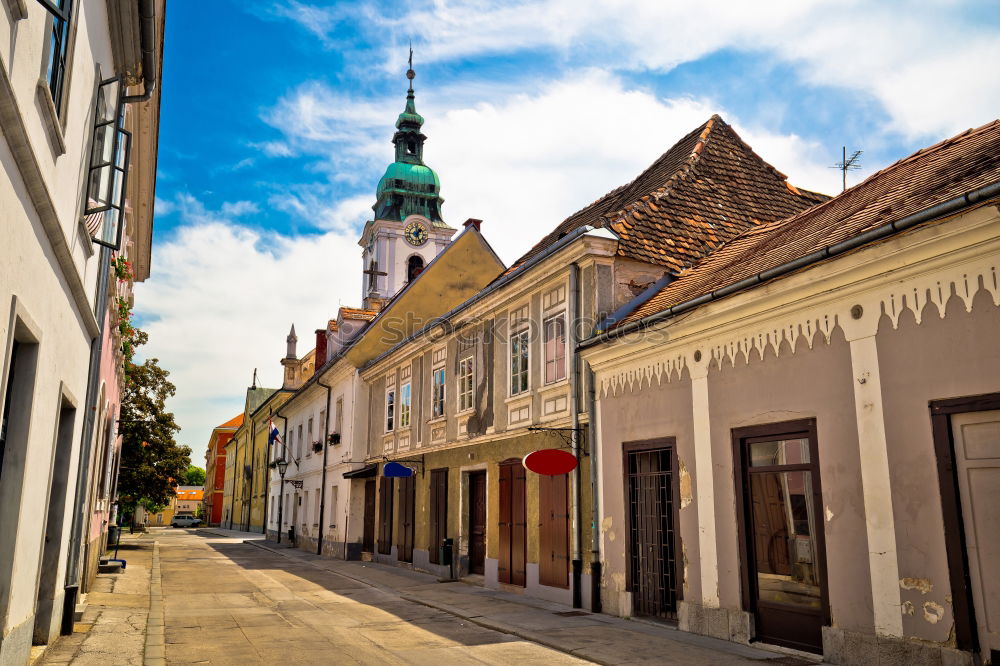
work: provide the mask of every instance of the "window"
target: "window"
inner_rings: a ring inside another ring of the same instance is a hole
[[[545,320],[544,325],[544,382],[547,384],[559,381],[566,378],[566,365],[565,361],[566,345],[565,318],[560,314]]]
[[[458,387],[459,401],[459,412],[472,409],[473,403],[474,367],[473,357],[469,356],[460,360],[459,367]]]
[[[510,395],[517,395],[528,390],[529,339],[529,330],[523,330],[512,335],[510,341],[511,372],[510,377]]]
[[[336,406],[334,428],[334,432],[338,433],[338,434],[342,433],[343,417],[343,398],[338,398],[336,402]]]
[[[338,486],[334,485],[331,488],[330,500],[328,504],[330,509],[329,518],[329,527],[333,528],[336,527],[337,510],[338,500]]]
[[[49,39],[48,50],[48,62],[46,74],[49,89],[56,109],[61,108],[66,70],[68,49],[70,20],[72,5],[72,0],[41,0],[41,4],[52,15],[52,31]]]
[[[300,425],[299,423],[297,432],[296,453],[296,459],[300,459],[302,455],[303,428],[302,423]]]
[[[432,376],[432,417],[440,417],[444,415],[445,389],[445,372],[444,368],[440,368],[433,371]]]
[[[414,255],[409,258],[407,262],[407,281],[409,282],[414,280],[424,269],[424,259],[419,255]]]
[[[395,390],[389,390],[386,394],[386,431],[390,432],[394,430]]]
[[[313,418],[310,417],[307,422],[307,432],[306,453],[306,457],[311,456],[312,444],[314,440],[313,433]]]
[[[319,415],[318,426],[321,430],[320,430],[318,440],[326,444],[326,433],[322,431],[322,429],[327,425],[326,418],[326,413],[325,409],[320,411]]]
[[[318,526],[320,513],[321,493],[317,490],[315,494],[315,512],[313,516],[314,525]]]
[[[410,426],[411,404],[411,385],[407,383],[401,386],[400,391],[400,401],[399,422],[400,428],[406,428]]]

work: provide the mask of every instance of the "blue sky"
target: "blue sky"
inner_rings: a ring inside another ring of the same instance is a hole
[[[445,219],[457,228],[466,217],[483,218],[484,232],[508,263],[566,215],[630,179],[690,130],[718,111],[765,158],[800,186],[836,194],[841,145],[863,150],[862,169],[849,177],[849,184],[931,143],[994,119],[1000,108],[999,77],[982,75],[1000,60],[1000,15],[994,3],[806,1],[759,3],[626,0],[616,3],[568,0],[317,3],[212,1],[168,3],[152,276],[137,289],[137,312],[151,339],[144,354],[159,357],[179,388],[171,404],[183,429],[181,439],[200,455],[212,427],[238,413],[255,366],[266,385],[278,386],[285,333],[294,321],[302,339],[345,306],[360,302],[360,228],[371,212],[376,183],[391,159],[392,125],[404,102],[407,44],[413,42],[417,109],[427,118],[425,161],[441,175]]]

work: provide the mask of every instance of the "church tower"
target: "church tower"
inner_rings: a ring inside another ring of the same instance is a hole
[[[410,82],[404,110],[398,117],[393,142],[395,149],[395,161],[389,165],[377,188],[377,200],[373,207],[374,220],[367,222],[359,244],[363,249],[363,298],[365,309],[377,309],[415,277],[438,254],[446,247],[455,231],[442,220],[441,209],[440,182],[436,173],[422,162],[426,136],[420,131],[425,119],[415,110],[415,97],[412,82],[415,76],[410,50],[410,66],[406,74]]]

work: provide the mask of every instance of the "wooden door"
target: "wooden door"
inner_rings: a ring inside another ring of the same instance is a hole
[[[954,454],[964,533],[965,549],[980,653],[986,662],[988,655],[993,664],[1000,663],[1000,563],[1000,478],[1000,410],[956,414],[951,417],[954,443]]]
[[[469,474],[469,572],[473,574],[484,574],[486,547],[486,472],[474,472]]]
[[[539,539],[540,545],[539,578],[540,584],[565,588],[569,587],[569,541],[568,474],[555,476],[539,475]]]
[[[399,523],[398,530],[397,557],[400,561],[413,562],[414,523],[415,513],[415,481],[414,476],[400,478],[399,485],[399,502],[398,519]]]
[[[734,430],[735,455],[742,465],[739,476],[740,530],[744,546],[744,597],[749,611],[755,614],[755,637],[761,641],[822,654],[822,627],[830,621],[826,583],[822,504],[814,420],[806,420]]]
[[[362,550],[369,553],[374,552],[375,532],[376,488],[376,481],[373,479],[366,479],[364,489],[364,513]]]
[[[677,496],[676,458],[673,439],[663,439],[625,444],[623,448],[629,518],[628,561],[628,587],[632,595],[634,613],[639,616],[653,616],[672,620],[677,618],[677,604],[680,594],[677,555]]]
[[[430,495],[429,548],[429,562],[440,565],[440,550],[443,541],[447,536],[447,493],[448,469],[436,469],[431,471]]]
[[[382,477],[380,482],[379,495],[379,513],[378,520],[379,524],[378,551],[381,554],[391,554],[392,536],[393,498],[394,484],[393,479]]]
[[[499,547],[498,580],[503,583],[524,586],[526,582],[526,472],[519,459],[502,462],[499,468],[499,516],[498,525]]]

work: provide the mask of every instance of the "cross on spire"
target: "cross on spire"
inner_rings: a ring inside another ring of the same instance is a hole
[[[406,75],[409,81],[409,87],[408,92],[412,94],[413,92],[413,80],[415,77],[415,73],[413,69],[413,55],[412,42],[409,47],[408,69]]]

